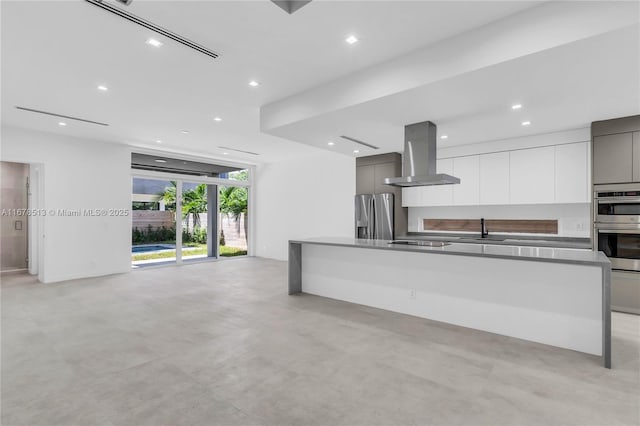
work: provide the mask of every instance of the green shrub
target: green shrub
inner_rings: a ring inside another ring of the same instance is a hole
[[[171,242],[175,241],[175,227],[170,227],[168,228],[163,226],[159,228],[155,229],[149,224],[147,227],[142,230],[136,227],[132,231],[132,242],[134,245],[139,244],[160,243],[165,242]]]
[[[176,232],[175,227],[162,227],[154,229],[150,224],[145,229],[141,230],[137,227],[132,230],[132,244],[146,244],[151,243],[174,242]],[[184,243],[190,243],[207,244],[207,232],[206,228],[197,227],[193,232],[189,232],[187,229],[183,229],[182,234],[182,239]],[[224,245],[224,234],[221,234],[221,244]]]
[[[206,244],[207,242],[207,230],[204,228],[199,227],[195,228],[192,236],[193,240],[193,242],[200,244]]]

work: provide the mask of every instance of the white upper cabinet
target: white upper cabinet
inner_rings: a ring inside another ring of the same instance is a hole
[[[509,152],[497,152],[499,153],[483,154],[479,156],[479,204],[486,205],[503,205],[509,203],[509,190],[510,184],[509,161]]]
[[[479,194],[480,190],[479,181],[479,155],[468,156],[453,158],[453,175],[461,180],[460,184],[452,185],[453,193],[453,205],[477,205],[479,202]]]
[[[402,207],[417,207],[422,206],[422,187],[402,187]]]
[[[586,142],[555,146],[555,203],[584,203],[589,202],[589,182],[588,156],[589,144]]]
[[[555,203],[555,146],[528,149],[510,151],[510,195],[509,199],[511,204],[532,204]]]
[[[422,206],[448,206],[453,205],[453,185],[435,185],[433,186],[428,186],[420,187],[421,190]],[[437,159],[437,173],[441,173],[453,175],[453,158],[449,158],[445,159]]]
[[[461,184],[403,188],[403,207],[470,205],[486,205],[568,203],[588,203],[590,199],[589,183],[589,142],[567,144],[443,159],[437,161],[437,173],[446,173],[460,178]],[[638,133],[639,147],[640,153],[640,133]]]

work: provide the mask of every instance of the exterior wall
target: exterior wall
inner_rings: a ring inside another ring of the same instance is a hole
[[[168,228],[175,227],[175,213],[171,211],[143,210],[131,210],[132,224],[132,229],[146,230],[150,226],[154,229],[164,227]]]

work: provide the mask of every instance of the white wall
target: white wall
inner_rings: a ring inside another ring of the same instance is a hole
[[[41,221],[42,260],[40,264],[39,277],[42,282],[52,282],[83,277],[103,275],[130,271],[131,231],[131,217],[99,216],[62,217],[57,214],[57,209],[131,209],[131,197],[130,151],[126,146],[2,126],[2,148],[0,158],[4,161],[13,161],[40,165],[42,189],[39,208],[56,211],[55,215],[48,214]]]
[[[313,156],[289,160],[258,166],[256,172],[255,230],[256,229],[255,250],[256,256],[286,260],[288,255],[288,240],[311,237],[338,236],[353,237],[354,228],[355,159],[347,156],[319,150]]]

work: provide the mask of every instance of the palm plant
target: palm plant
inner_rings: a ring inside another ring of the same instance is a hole
[[[207,184],[198,184],[195,188],[187,190],[183,190],[182,201],[183,199],[182,215],[182,219],[186,219],[190,214],[193,220],[194,230],[201,227],[200,214],[207,212]],[[175,209],[177,186],[176,181],[170,181],[170,186],[166,187],[161,196],[164,201],[171,210]],[[187,219],[187,233],[188,231],[189,222]]]
[[[245,238],[247,238],[247,219],[248,195],[247,188],[243,187],[226,186],[220,188],[219,194],[220,212],[232,217],[233,217],[239,228],[241,215],[245,214],[244,228],[245,232]]]
[[[201,227],[200,214],[207,212],[207,184],[199,184],[194,188],[183,192],[183,217],[187,218],[190,214],[193,219],[194,230]],[[187,225],[188,227],[188,220]]]

